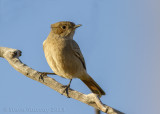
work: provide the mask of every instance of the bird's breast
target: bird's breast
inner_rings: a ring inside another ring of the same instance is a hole
[[[59,39],[53,39],[51,40],[46,40],[44,43],[44,50],[45,56],[49,65],[51,68],[56,74],[61,76],[67,78],[71,79],[79,75],[81,73],[77,72],[81,70],[80,67],[79,63],[76,63],[80,60],[77,61],[77,58],[74,56],[71,45],[70,44],[69,40]]]

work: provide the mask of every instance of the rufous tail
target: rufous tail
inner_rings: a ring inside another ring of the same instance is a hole
[[[101,95],[105,95],[105,93],[99,85],[89,76],[89,78],[87,80],[81,79],[88,87],[92,92],[101,96]]]

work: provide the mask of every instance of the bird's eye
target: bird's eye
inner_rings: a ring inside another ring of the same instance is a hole
[[[66,29],[66,26],[62,26],[63,29]]]

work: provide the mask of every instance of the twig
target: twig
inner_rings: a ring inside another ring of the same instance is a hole
[[[62,94],[64,89],[62,84],[58,82],[54,79],[47,76],[48,75],[43,76],[43,81],[38,78],[42,75],[42,73],[35,70],[31,68],[25,64],[20,61],[19,57],[21,56],[21,52],[20,50],[4,47],[0,47],[0,57],[5,58],[13,68],[14,68],[19,72],[28,77],[45,85],[53,89],[61,94]],[[104,112],[108,114],[125,114],[121,112],[102,103],[96,94],[90,93],[92,94],[84,94],[74,90],[70,89],[69,90],[69,97],[75,99],[91,106]],[[67,96],[65,92],[63,95]]]

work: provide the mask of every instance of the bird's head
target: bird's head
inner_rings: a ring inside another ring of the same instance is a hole
[[[61,21],[63,22],[58,22],[54,24],[51,24],[51,31],[54,33],[52,34],[59,36],[57,37],[70,38],[72,39],[75,32],[75,29],[81,26],[79,23],[79,25],[75,25],[73,22],[65,21]]]

